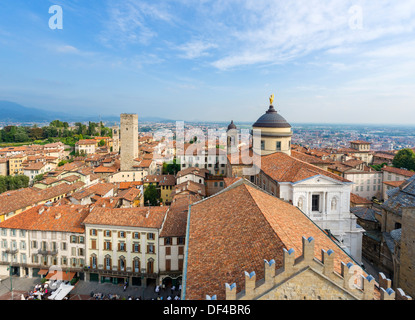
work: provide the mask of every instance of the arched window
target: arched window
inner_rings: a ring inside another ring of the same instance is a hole
[[[107,270],[111,270],[112,267],[111,266],[112,261],[111,256],[107,255],[106,257],[105,255],[104,261],[105,269]]]
[[[148,274],[154,273],[154,259],[150,258],[147,263],[147,273],[150,273]]]
[[[133,261],[133,270],[135,273],[139,273],[140,271],[140,260],[139,258],[135,258]]]
[[[126,269],[126,263],[124,255],[123,257],[122,255],[119,259],[118,263],[118,267],[119,271],[125,271]]]
[[[97,257],[94,253],[92,256],[91,254],[90,261],[90,267],[93,269],[97,269]]]

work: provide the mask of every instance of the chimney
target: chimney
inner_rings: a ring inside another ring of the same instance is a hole
[[[55,219],[57,219],[61,218],[61,213],[59,210],[55,215]]]
[[[45,210],[46,209],[42,206],[39,210],[39,214],[41,215]]]

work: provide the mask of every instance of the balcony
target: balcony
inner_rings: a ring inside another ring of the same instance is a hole
[[[9,254],[14,255],[18,253],[18,249],[7,249],[3,251],[7,254]]]
[[[53,250],[39,249],[38,252],[39,255],[48,256],[54,256],[58,254],[58,250]]]
[[[127,271],[121,271],[116,269],[118,268],[114,268],[111,270],[100,268],[85,267],[85,271],[87,268],[89,272],[94,273],[98,273],[103,276],[111,276],[115,277],[118,276],[123,277],[127,276],[138,277],[153,278],[157,278],[158,274],[156,273],[144,273],[132,271],[131,272],[131,268],[127,268]],[[98,266],[102,268],[102,265]]]

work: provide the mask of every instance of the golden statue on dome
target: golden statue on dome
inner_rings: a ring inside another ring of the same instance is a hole
[[[269,99],[270,101],[270,105],[273,105],[274,98],[274,94],[272,94]]]

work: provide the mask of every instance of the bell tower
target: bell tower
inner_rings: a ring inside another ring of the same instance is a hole
[[[228,127],[227,132],[227,154],[229,154],[236,153],[238,150],[238,131],[236,126],[232,120]]]

